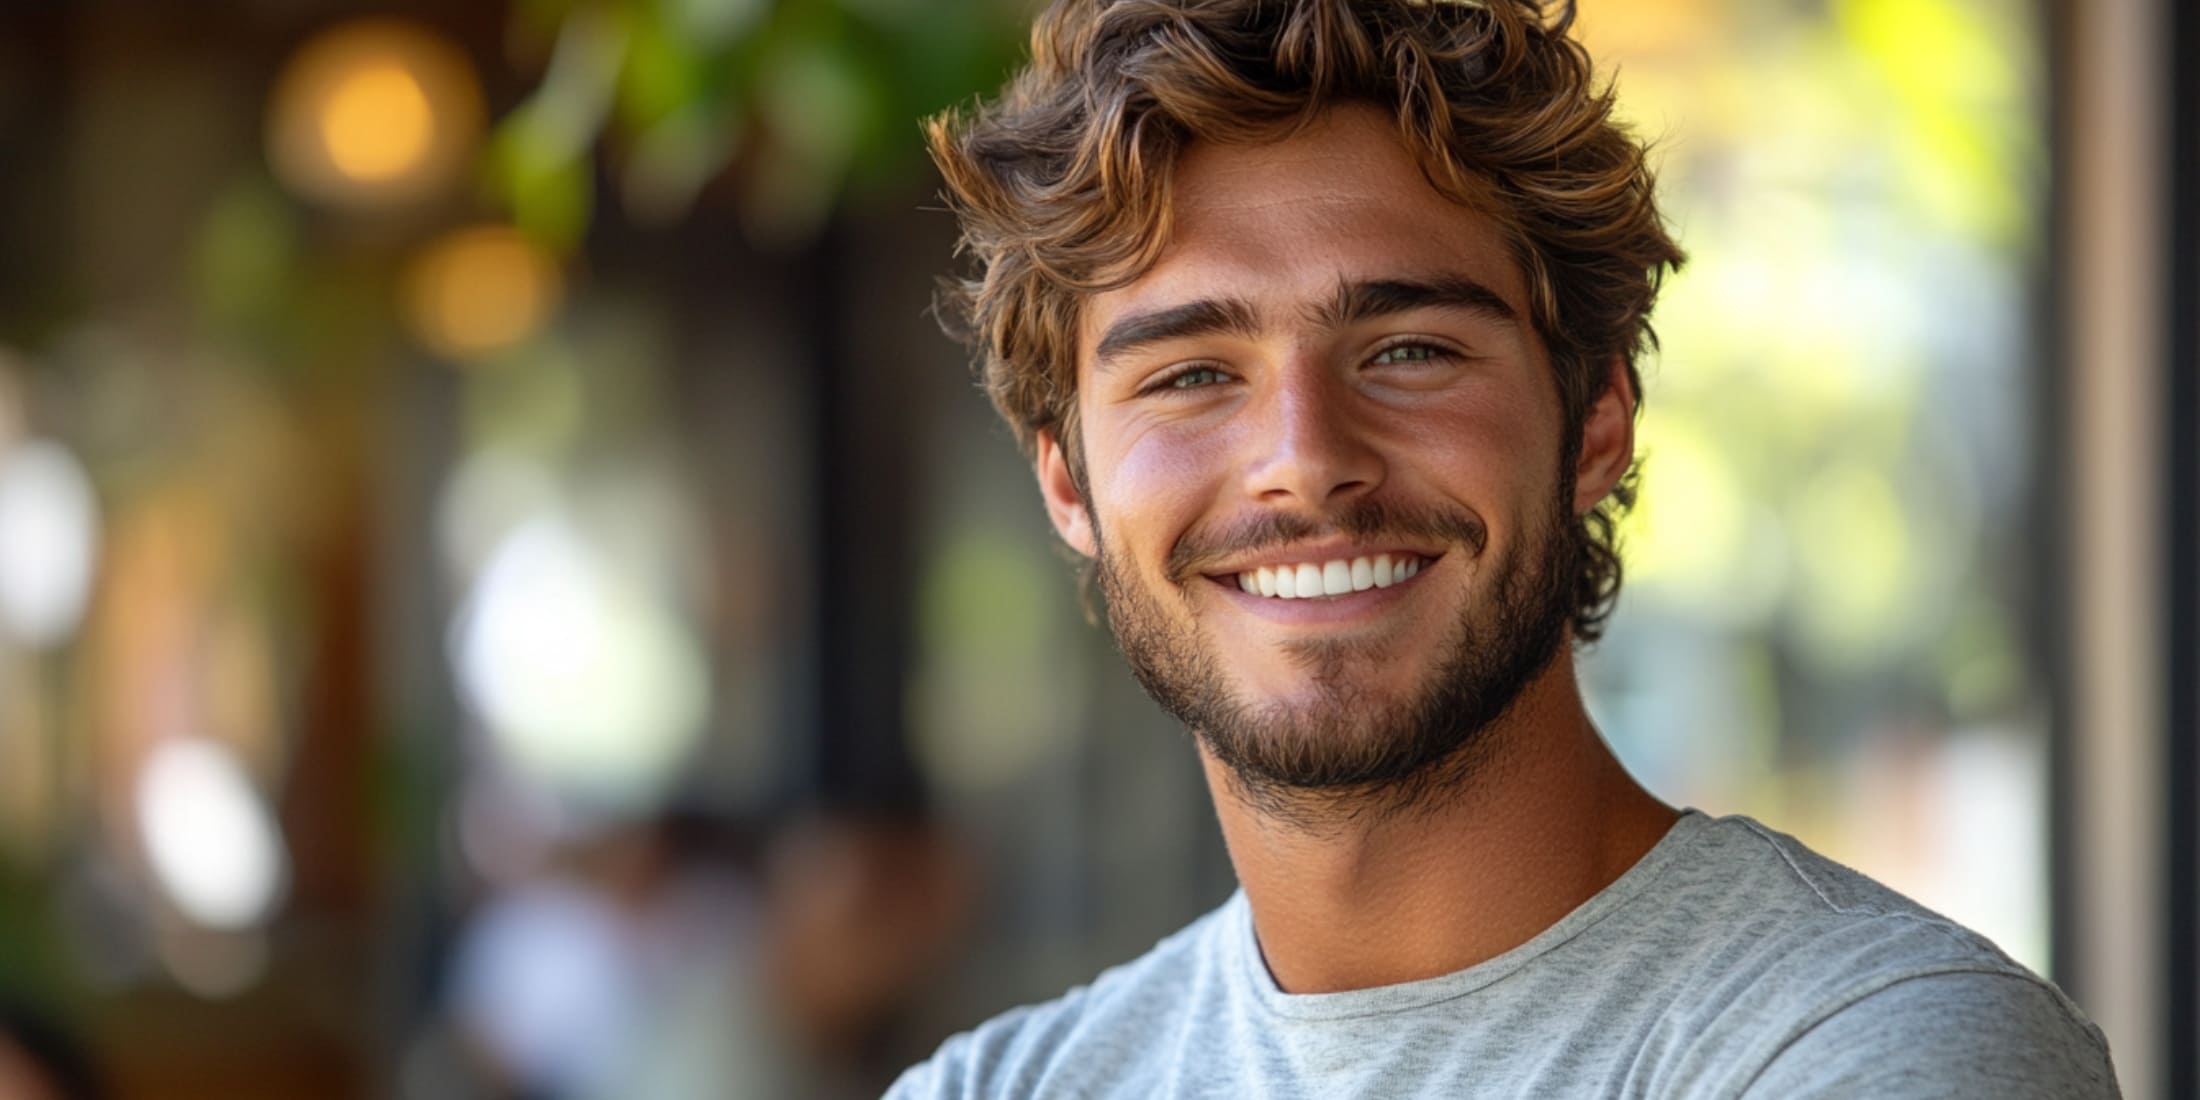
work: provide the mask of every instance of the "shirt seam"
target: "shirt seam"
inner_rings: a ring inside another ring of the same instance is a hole
[[[1804,870],[1787,847],[1768,829],[1752,819],[1742,817],[1734,819],[1772,849],[1782,860],[1794,876],[1810,889],[1813,894],[1829,909],[1836,913],[1850,915],[1855,907],[1844,907],[1833,900],[1821,886],[1817,878]]]
[[[1934,931],[1943,940],[1960,949],[1974,952],[1983,949],[2004,963],[2010,962],[1998,947],[1937,913],[1892,909],[1876,904],[1862,903],[1845,906],[1836,902],[1820,884],[1819,878],[1803,867],[1781,837],[1753,819],[1742,817],[1735,819],[1777,854],[1795,877],[1833,914],[1868,921],[1900,921]]]

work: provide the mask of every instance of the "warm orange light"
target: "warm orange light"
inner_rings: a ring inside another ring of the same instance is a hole
[[[458,231],[434,243],[414,262],[403,289],[405,314],[412,330],[425,346],[448,359],[472,361],[522,342],[540,329],[555,310],[563,289],[556,262],[520,234],[510,228],[491,226]]]
[[[434,114],[417,78],[395,64],[356,69],[334,88],[323,105],[320,129],[329,157],[339,170],[360,181],[379,181],[398,177],[418,168],[432,150],[435,134]]]
[[[392,20],[369,20],[338,26],[306,44],[287,65],[270,104],[268,139],[270,162],[286,185],[306,197],[334,205],[360,207],[418,199],[448,187],[471,160],[482,123],[480,95],[470,65],[455,47],[425,30]]]

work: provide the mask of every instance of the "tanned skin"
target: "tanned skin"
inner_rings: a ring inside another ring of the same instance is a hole
[[[1087,300],[1078,373],[1082,484],[1060,439],[1041,435],[1035,467],[1054,527],[1074,549],[1105,559],[1148,609],[1148,627],[1182,640],[1237,706],[1293,716],[1328,740],[1307,751],[1347,750],[1355,739],[1386,736],[1380,724],[1357,721],[1425,691],[1447,641],[1468,623],[1482,646],[1513,642],[1487,629],[1501,571],[1538,561],[1557,507],[1585,514],[1612,490],[1632,462],[1635,395],[1617,361],[1565,470],[1563,413],[1545,348],[1530,322],[1525,280],[1494,221],[1435,190],[1379,110],[1345,105],[1297,134],[1264,146],[1193,146],[1175,167],[1172,236],[1159,262],[1132,284]],[[1440,976],[1519,947],[1618,878],[1658,841],[1679,816],[1632,780],[1602,740],[1581,703],[1568,636],[1547,663],[1441,772],[1442,787],[1402,802],[1398,788],[1289,790],[1238,774],[1203,741],[1200,754],[1270,974],[1291,994],[1355,990]],[[1361,499],[1473,517],[1487,535],[1480,545],[1406,546],[1330,533],[1203,561],[1191,576],[1171,573],[1170,554],[1189,534],[1242,530],[1278,514],[1321,526]],[[1391,550],[1428,560],[1411,581],[1324,599],[1282,600],[1242,592],[1233,577],[1263,564],[1330,560]],[[1343,320],[1324,304],[1371,280],[1486,287],[1504,308],[1436,304]],[[1230,303],[1231,324],[1199,326],[1104,357],[1095,354],[1121,321],[1203,301]]]

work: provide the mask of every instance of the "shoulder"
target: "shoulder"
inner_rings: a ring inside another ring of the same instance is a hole
[[[1892,977],[1914,967],[1982,968],[2029,974],[1986,938],[1853,869],[1817,853],[1794,838],[1743,816],[1705,819],[1694,835],[1691,855],[1674,866],[1661,883],[1666,918],[1711,931],[1709,947],[1769,964],[1786,961],[1848,978],[1868,973]]]
[[[2119,1096],[2113,1064],[2103,1036],[2051,985],[2028,974],[1980,969],[1936,971],[1898,980],[1863,993],[1825,1013],[1785,1043],[1758,1071],[1744,1096],[1794,1098],[1829,1096],[1925,1097],[1965,1094],[1993,1094],[2006,1100]]]
[[[1981,1082],[2009,1080],[2009,1097],[2116,1095],[2106,1040],[2060,990],[2010,958],[1983,936],[1747,817],[1708,821],[1692,859],[1672,877],[1674,912],[1715,931],[1698,942],[1723,987],[1705,1006],[1720,1013],[1738,1010],[1755,1025],[1734,1031],[1706,1027],[1706,1051],[1758,1096],[1867,1095],[1942,1095],[1953,1081],[1968,1093]]]
[[[1048,1002],[1015,1008],[947,1040],[931,1058],[904,1073],[887,1095],[890,1100],[933,1100],[1048,1094],[1063,1091],[1064,1076],[1128,1072],[1157,1037],[1175,1029],[1226,977],[1230,919],[1244,904],[1240,895],[1164,940],[1139,958],[1109,969],[1090,982]]]

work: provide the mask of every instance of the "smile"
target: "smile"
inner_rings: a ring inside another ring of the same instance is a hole
[[[1420,556],[1408,554],[1393,555],[1385,553],[1372,556],[1261,567],[1236,574],[1238,586],[1246,593],[1278,599],[1303,599],[1344,595],[1375,588],[1386,588],[1412,577],[1426,564]]]

